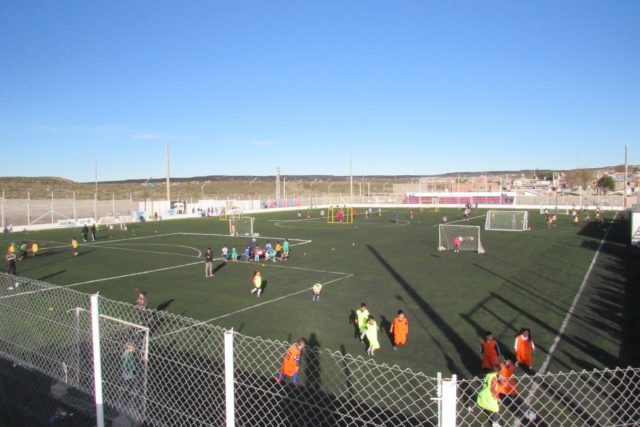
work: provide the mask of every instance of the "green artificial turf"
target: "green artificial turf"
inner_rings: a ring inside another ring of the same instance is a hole
[[[411,221],[407,209],[386,209],[381,217],[375,212],[368,220],[359,215],[354,224],[328,224],[314,211],[312,220],[298,220],[296,212],[281,212],[255,215],[254,231],[260,233],[258,244],[289,239],[292,245],[289,262],[267,263],[214,261],[215,278],[204,278],[203,252],[210,246],[217,258],[223,245],[236,246],[241,255],[249,237],[228,237],[229,224],[216,218],[203,218],[130,224],[127,231],[99,229],[97,242],[82,243],[79,228],[1,235],[2,245],[23,240],[42,242],[39,256],[18,262],[18,275],[32,278],[134,304],[137,290],[147,290],[150,307],[205,321],[252,336],[291,341],[301,336],[312,339],[311,345],[368,357],[364,347],[356,337],[349,317],[364,301],[380,326],[381,348],[373,359],[435,376],[438,371],[465,377],[481,373],[480,338],[485,329],[493,332],[506,355],[511,355],[515,334],[520,327],[530,327],[536,343],[535,366],[542,366],[608,228],[572,224],[569,216],[560,216],[557,227],[547,227],[543,215],[531,210],[529,217],[532,231],[520,232],[480,231],[486,254],[438,252],[438,226],[443,215],[447,215],[450,223],[462,219],[461,210],[417,211]],[[625,269],[618,265],[627,252],[622,224],[606,241],[549,367],[551,371],[618,366],[623,342]],[[398,309],[405,311],[410,323],[409,343],[395,352],[386,332]],[[267,284],[261,299],[250,295],[252,272],[259,267]],[[319,303],[312,301],[310,287],[317,281],[325,284]],[[485,210],[475,210],[470,221],[462,225],[484,225]],[[80,239],[79,255],[74,257],[69,243],[72,237]]]

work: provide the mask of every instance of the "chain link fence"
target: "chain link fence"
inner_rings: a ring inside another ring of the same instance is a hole
[[[112,418],[117,414],[124,414],[133,422],[150,426],[343,426],[437,426],[441,425],[488,426],[488,416],[475,403],[483,379],[467,379],[454,382],[453,405],[447,405],[440,378],[334,351],[313,347],[314,337],[307,337],[297,384],[274,381],[290,344],[232,333],[232,340],[224,340],[230,333],[221,328],[162,311],[138,310],[136,306],[99,297],[99,315],[102,395],[106,410]],[[2,274],[0,278],[0,356],[24,367],[41,372],[67,388],[84,395],[87,408],[96,397],[92,336],[90,296],[73,290],[30,279]],[[640,423],[640,369],[626,369],[515,376],[517,395],[502,400],[501,425],[526,426],[631,426]],[[442,420],[453,419],[454,423],[447,424]]]
[[[150,200],[144,201],[129,199],[112,199],[108,200],[55,198],[49,199],[0,198],[0,218],[5,226],[11,225],[17,228],[24,226],[65,223],[69,221],[70,226],[74,225],[71,221],[84,218],[100,219],[131,215],[135,212],[146,212],[150,217],[154,212],[164,216],[167,206],[166,200],[158,201]],[[386,194],[352,195],[348,193],[325,194],[319,195],[301,195],[278,199],[272,196],[258,199],[238,200],[201,200],[185,204],[185,214],[194,213],[215,207],[216,214],[232,206],[243,211],[258,211],[263,209],[288,208],[301,208],[336,205],[397,206],[405,204],[411,200],[406,193],[398,194]],[[597,195],[586,193],[582,195],[572,194],[557,196],[548,192],[532,190],[516,197],[513,205],[508,203],[508,207],[537,208],[552,208],[571,209],[585,207],[592,209],[597,206],[604,210],[618,209],[624,205],[624,196],[619,194]],[[457,193],[441,193],[440,207],[463,207],[468,200],[467,196],[455,198]],[[479,203],[481,207],[490,206],[498,209],[499,205],[492,205],[478,193],[473,200]],[[628,197],[627,207],[637,202],[637,197]]]

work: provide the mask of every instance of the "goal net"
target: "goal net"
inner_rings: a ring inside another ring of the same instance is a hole
[[[442,251],[455,249],[454,241],[457,239],[460,243],[457,249],[463,251],[475,251],[479,253],[486,253],[481,243],[480,226],[459,225],[447,224],[439,224],[439,237],[438,250]]]
[[[525,231],[529,229],[528,218],[528,211],[513,211],[489,210],[486,215],[485,230],[500,231]]]
[[[344,223],[348,224],[353,223],[353,208],[349,207],[330,207],[328,211],[327,220],[328,223]]]
[[[229,218],[229,231],[231,236],[254,236],[254,225],[255,217],[231,216]]]

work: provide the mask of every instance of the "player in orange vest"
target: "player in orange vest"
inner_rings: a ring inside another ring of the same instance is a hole
[[[513,376],[515,372],[515,366],[510,359],[505,358],[503,362],[499,365],[500,369],[500,375],[501,379],[500,383],[498,387],[498,392],[504,396],[515,397],[518,393],[518,389],[516,385],[516,382]]]
[[[306,342],[303,338],[299,338],[288,350],[284,357],[280,371],[275,380],[279,383],[287,376],[292,378],[292,383],[296,386],[298,380],[297,376],[301,360],[301,355],[306,343]]]
[[[497,340],[493,336],[492,332],[488,331],[484,332],[484,337],[481,341],[480,351],[483,356],[482,364],[482,368],[487,370],[492,371],[499,366],[499,358],[501,354],[500,351]]]
[[[531,373],[533,370],[533,353],[535,350],[535,345],[529,328],[521,328],[516,338],[514,347],[516,354],[516,365],[522,368],[527,373]]]
[[[390,328],[390,332],[393,333],[394,350],[397,350],[398,345],[404,345],[406,344],[409,331],[408,320],[404,314],[402,310],[398,310],[397,316],[394,319],[392,323]]]

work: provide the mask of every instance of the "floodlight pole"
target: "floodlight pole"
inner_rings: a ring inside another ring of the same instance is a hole
[[[168,205],[167,209],[171,209],[171,204],[170,183],[170,165],[169,148],[169,144],[166,144],[166,192]]]
[[[27,192],[27,225],[31,225],[30,212],[30,192]]]
[[[623,197],[623,208],[626,209],[627,207],[627,189],[629,185],[628,180],[628,145],[625,145],[625,163],[624,176]]]
[[[353,202],[353,178],[352,159],[352,154],[350,151],[350,200],[352,204]]]
[[[1,212],[0,210],[0,215],[1,227],[3,231],[5,228],[5,218],[4,214],[5,196],[5,191],[3,188],[2,193],[2,202],[0,206]]]
[[[97,164],[97,160],[95,160],[94,164],[95,184],[94,205],[94,221],[97,221],[98,216],[97,215],[97,208],[98,188],[98,179]]]

